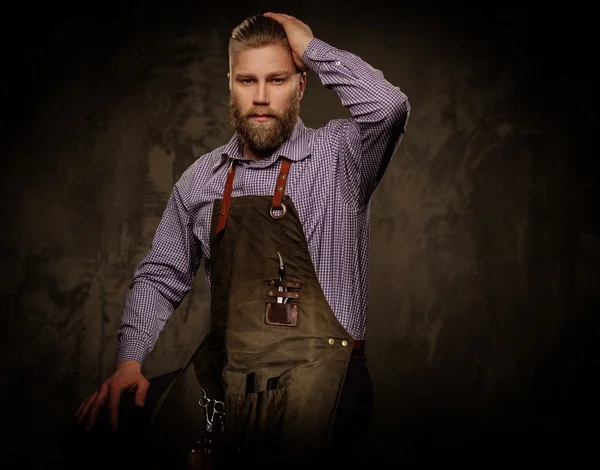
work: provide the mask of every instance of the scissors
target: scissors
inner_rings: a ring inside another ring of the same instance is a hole
[[[285,269],[284,265],[283,260],[279,252],[277,252],[277,254],[279,258],[279,280],[281,281],[285,281]],[[277,303],[287,303],[288,298],[281,297],[277,297]],[[285,292],[286,288],[282,286],[279,286],[278,291],[281,292]]]
[[[223,416],[225,413],[225,407],[224,402],[217,400],[207,398],[206,390],[202,389],[202,396],[198,401],[199,406],[205,409],[206,425],[206,430],[211,433],[212,431],[215,415],[219,415]],[[212,412],[209,411],[209,406],[212,402]],[[223,428],[224,422],[222,419],[221,422]]]

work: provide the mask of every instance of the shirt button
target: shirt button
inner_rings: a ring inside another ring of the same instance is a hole
[[[341,62],[339,61],[335,61],[335,65],[339,66],[340,64],[341,66]]]

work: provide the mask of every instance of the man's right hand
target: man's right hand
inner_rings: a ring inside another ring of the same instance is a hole
[[[75,415],[76,419],[79,424],[85,423],[85,428],[89,431],[93,426],[97,418],[99,412],[108,400],[108,405],[109,419],[113,430],[116,430],[118,426],[118,414],[121,395],[127,391],[135,391],[135,404],[140,407],[144,406],[145,401],[149,386],[149,381],[141,374],[141,363],[134,361],[123,361],[115,367],[115,372],[107,379],[103,383],[100,387],[81,404]]]

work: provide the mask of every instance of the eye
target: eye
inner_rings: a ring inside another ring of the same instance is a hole
[[[278,84],[280,84],[284,82],[286,80],[282,78],[276,78],[272,80],[274,81],[274,82]]]
[[[252,80],[252,79],[247,78],[245,79],[241,79],[240,81],[244,84],[248,84],[253,81]]]

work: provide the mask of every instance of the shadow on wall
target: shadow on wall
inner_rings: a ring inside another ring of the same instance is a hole
[[[511,70],[499,62],[462,63],[452,57],[438,63],[429,79],[421,80],[411,95],[414,109],[402,153],[386,176],[374,200],[370,291],[369,354],[371,369],[379,389],[371,438],[364,450],[370,455],[396,455],[407,463],[480,463],[492,456],[494,461],[573,462],[589,458],[592,436],[584,431],[584,422],[599,415],[588,373],[599,363],[594,337],[599,323],[593,314],[598,296],[598,227],[589,227],[590,212],[580,206],[594,191],[593,177],[580,171],[583,165],[597,175],[597,165],[571,158],[576,148],[589,144],[585,112],[581,112],[584,125],[560,122],[542,106],[527,108],[558,83],[540,84],[530,102],[522,95],[536,80],[530,68]],[[561,86],[571,89],[574,84],[562,81]]]

